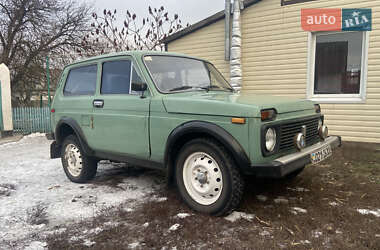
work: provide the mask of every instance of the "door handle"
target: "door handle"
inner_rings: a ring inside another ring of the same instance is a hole
[[[93,102],[93,106],[96,108],[103,108],[104,106],[104,100],[94,100]]]

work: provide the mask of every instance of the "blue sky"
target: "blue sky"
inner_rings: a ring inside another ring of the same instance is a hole
[[[147,16],[148,12],[148,6],[157,7],[164,6],[171,16],[177,13],[184,24],[188,23],[192,24],[205,18],[219,11],[224,9],[225,0],[85,0],[86,2],[93,3],[94,7],[99,13],[105,8],[113,10],[113,9],[117,9],[119,15],[125,15],[127,10],[135,13],[141,18]]]

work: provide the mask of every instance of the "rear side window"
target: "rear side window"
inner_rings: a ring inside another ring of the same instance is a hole
[[[128,60],[121,60],[119,61],[115,61],[107,62],[103,63],[102,76],[101,94],[130,94],[131,78],[131,69],[132,63]]]
[[[72,96],[81,95],[94,95],[96,89],[97,73],[97,65],[89,65],[91,66],[86,66],[75,68],[70,70],[67,78],[64,90],[64,95]]]

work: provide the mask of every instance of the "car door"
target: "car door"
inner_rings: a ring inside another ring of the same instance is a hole
[[[132,57],[124,56],[101,61],[101,83],[98,87],[96,96],[93,102],[94,109],[93,122],[96,142],[94,148],[95,150],[99,151],[145,159],[149,157],[149,132],[148,128],[149,108],[150,97],[148,93],[145,93],[145,97],[141,99],[141,93],[134,93],[131,89],[132,81],[141,81],[137,68],[133,64]]]
[[[91,127],[91,118],[93,114],[93,108],[92,103],[95,97],[97,82],[98,68],[97,63],[87,63],[74,66],[64,72],[63,77],[66,80],[60,84],[64,84],[60,94],[56,96],[57,100],[54,101],[55,116],[57,121],[64,118],[67,119],[73,119],[80,128],[84,135],[85,139],[91,147],[93,144],[94,131]]]

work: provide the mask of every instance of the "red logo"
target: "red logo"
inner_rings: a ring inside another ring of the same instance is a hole
[[[304,31],[338,31],[342,30],[342,9],[301,9],[301,25]]]

